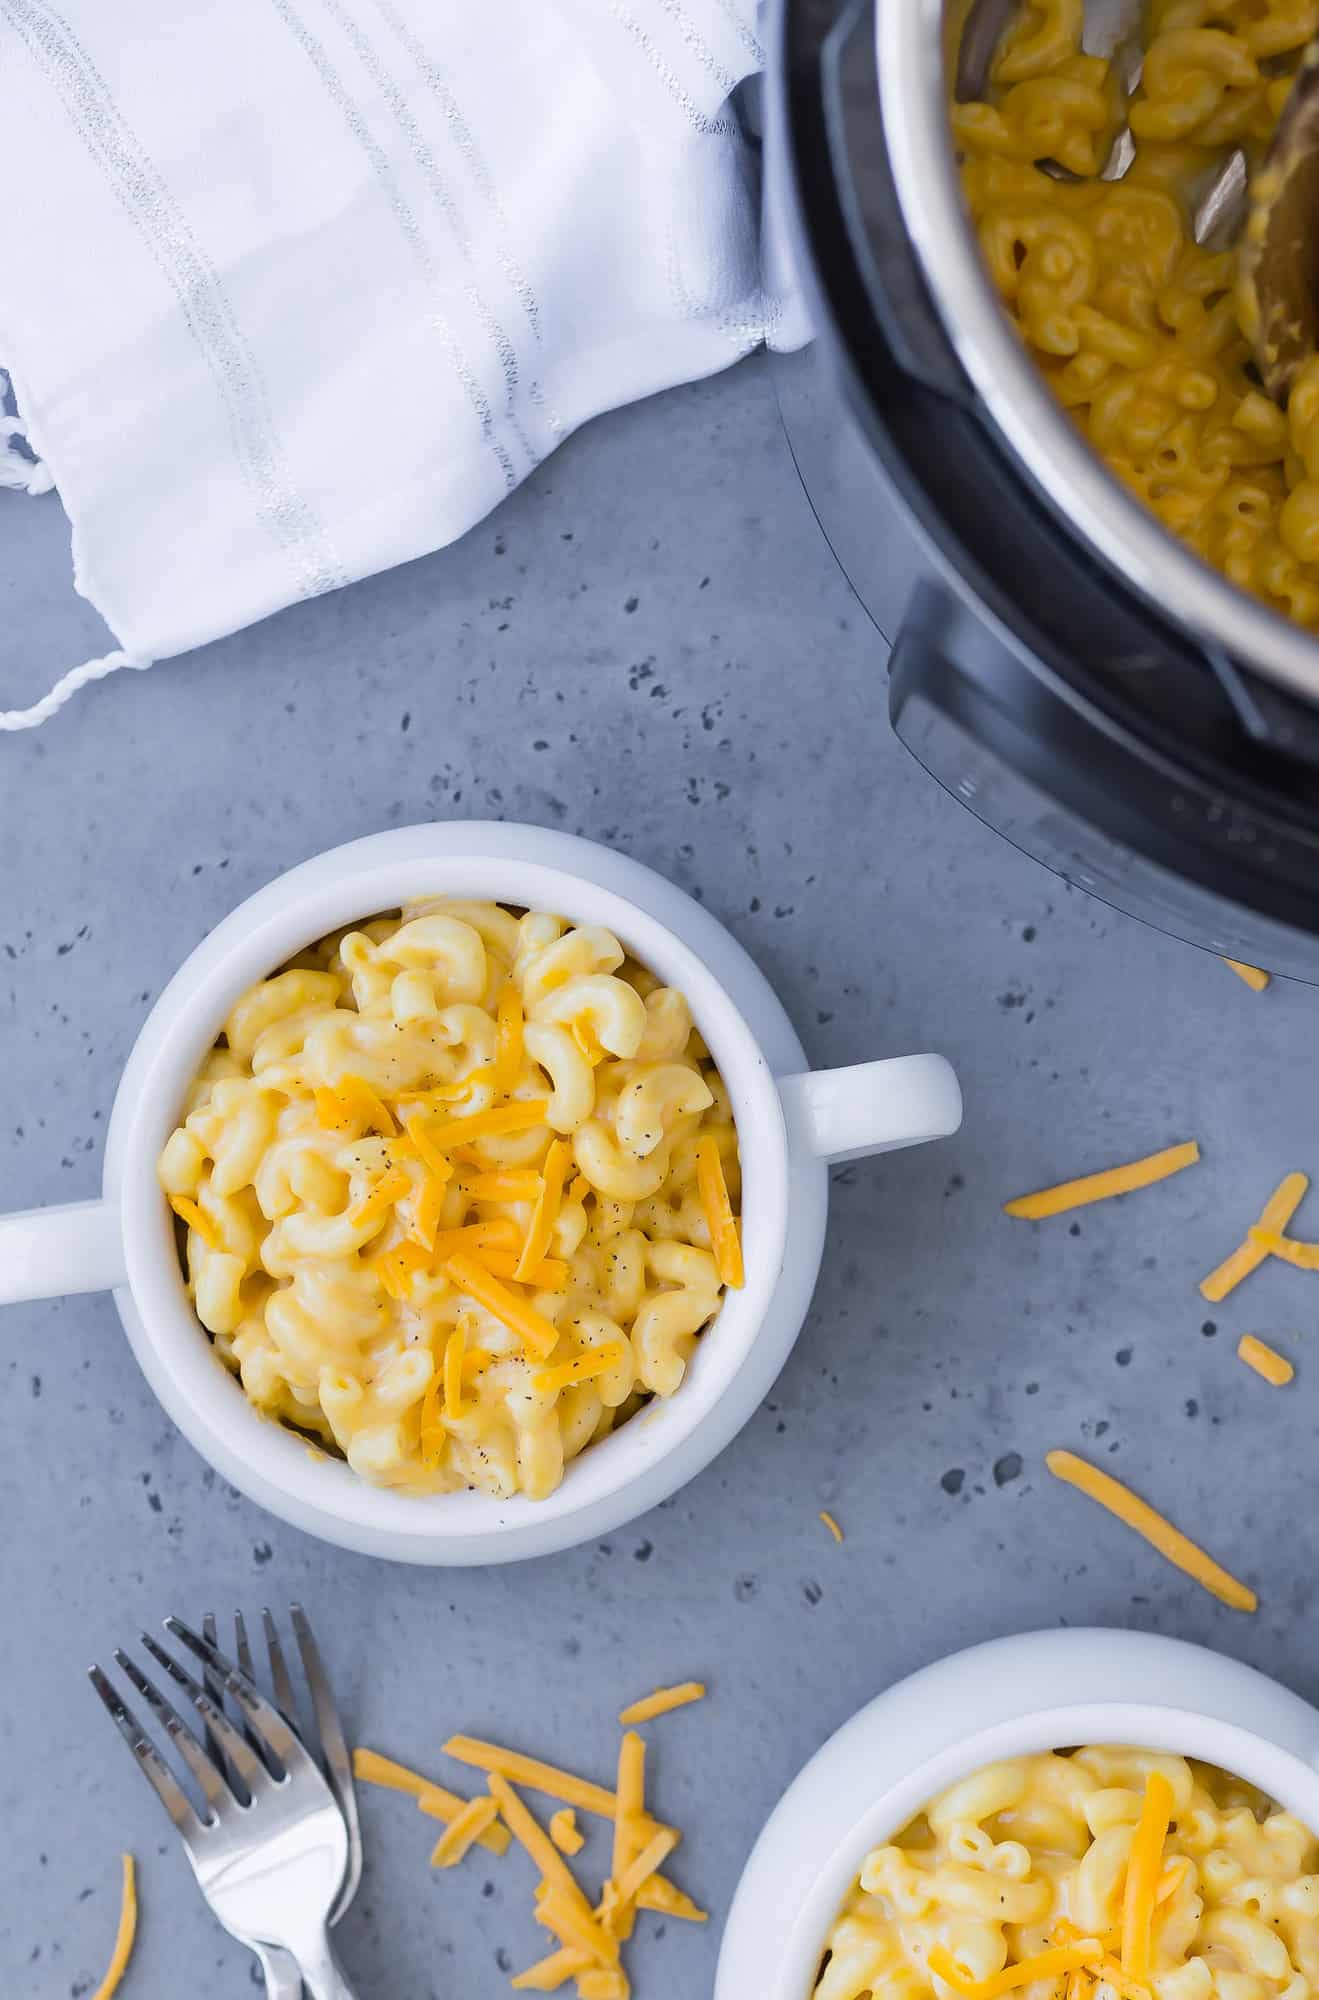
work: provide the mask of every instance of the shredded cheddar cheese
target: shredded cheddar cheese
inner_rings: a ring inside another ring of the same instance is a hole
[[[591,1967],[590,1955],[576,1948],[561,1947],[511,1980],[512,1988],[520,1991],[555,1992],[575,1975],[585,1974]]]
[[[1239,1358],[1272,1386],[1281,1387],[1289,1384],[1294,1380],[1295,1371],[1291,1363],[1274,1349],[1253,1335],[1248,1334],[1241,1337],[1236,1351]]]
[[[1269,1254],[1299,1270],[1310,1272],[1319,1271],[1319,1243],[1298,1240],[1268,1229],[1255,1226],[1248,1231],[1250,1241]]]
[[[445,1177],[428,1172],[416,1197],[410,1231],[411,1236],[429,1253],[433,1255],[446,1192]]]
[[[345,1130],[355,1122],[385,1138],[394,1138],[398,1129],[393,1115],[375,1090],[363,1078],[353,1075],[344,1075],[333,1090],[318,1089],[313,1096],[319,1121],[330,1129]]]
[[[584,1352],[555,1367],[538,1370],[532,1377],[532,1388],[541,1393],[555,1392],[600,1377],[619,1365],[625,1359],[627,1350],[621,1341],[607,1341],[598,1348]]]
[[[415,1115],[405,1120],[406,1134],[418,1157],[429,1173],[439,1179],[447,1181],[453,1174],[453,1163],[434,1143],[422,1117]]]
[[[571,1275],[570,1265],[562,1259],[545,1258],[531,1268],[526,1281],[537,1289],[558,1292],[566,1289]],[[492,1276],[515,1281],[520,1258],[504,1250],[479,1248],[476,1253],[479,1262]]]
[[[445,1259],[444,1272],[458,1288],[488,1310],[523,1341],[525,1347],[542,1359],[550,1354],[558,1340],[557,1329],[523,1298],[510,1291],[469,1253],[459,1252]]]
[[[680,1837],[676,1830],[670,1829],[656,1835],[629,1864],[614,1885],[616,1907],[626,1907],[634,1901],[641,1888],[655,1875],[678,1845]]]
[[[1096,1964],[1103,1957],[1101,1943],[1092,1937],[1073,1944],[1050,1947],[1006,1967],[985,1979],[975,1979],[960,1966],[945,1946],[935,1944],[927,1955],[930,1969],[967,2000],[998,2000],[998,1996],[1036,1980],[1057,1979],[1074,1970]]]
[[[731,1288],[741,1288],[744,1283],[744,1268],[737,1220],[733,1214],[717,1142],[713,1135],[706,1133],[697,1140],[695,1151],[698,1191],[705,1217],[721,1281]]]
[[[411,1182],[405,1169],[398,1165],[391,1165],[349,1217],[350,1222],[354,1228],[362,1228],[383,1220],[399,1199],[410,1192]]]
[[[1040,1220],[1154,1185],[1198,1162],[1201,1157],[1197,1141],[1180,1144],[1127,1164],[1063,1183],[1011,1201],[1004,1205],[1004,1213],[1018,1219]]]
[[[432,1127],[429,1135],[437,1147],[446,1152],[484,1138],[510,1135],[530,1130],[543,1123],[548,1109],[548,1099],[538,1098],[517,1101]]]
[[[111,2000],[119,1988],[132,1953],[136,1935],[138,1909],[134,1857],[126,1852],[122,1858],[122,1876],[121,1907],[116,1936],[109,1965],[91,2000]]]
[[[584,1845],[584,1837],[578,1828],[575,1811],[570,1807],[564,1807],[557,1810],[549,1819],[549,1831],[551,1839],[559,1851],[570,1857],[575,1856]]]
[[[1225,957],[1223,962],[1256,993],[1264,992],[1270,985],[1271,975],[1265,971],[1234,959]]]
[[[1249,1237],[1202,1281],[1199,1290],[1210,1303],[1221,1303],[1235,1287],[1265,1262],[1269,1252]],[[1295,1172],[1286,1176],[1269,1199],[1260,1215],[1258,1227],[1265,1231],[1281,1233],[1287,1229],[1309,1186],[1308,1176]]]
[[[458,1734],[442,1745],[446,1755],[489,1774],[497,1774],[513,1782],[612,1822],[619,1813],[619,1803],[615,1793],[542,1761],[474,1738]],[[654,1823],[647,1822],[647,1837],[658,1829]]]
[[[449,1825],[472,1804],[410,1769],[368,1748],[358,1746],[353,1753],[354,1776],[362,1782],[397,1791],[412,1797],[421,1813]],[[493,1824],[478,1836],[478,1844],[500,1856],[507,1851],[511,1838],[504,1826]]]
[[[696,1681],[659,1689],[626,1708],[619,1714],[619,1723],[626,1727],[647,1722],[687,1705],[704,1700],[707,1690],[705,1685]]]
[[[1167,1866],[1160,1878],[1155,1895],[1155,1907],[1160,1906],[1179,1890],[1189,1870],[1189,1862],[1182,1857]]]
[[[438,1869],[448,1869],[458,1865],[483,1833],[487,1832],[499,1816],[499,1805],[493,1797],[483,1796],[472,1800],[446,1827],[431,1855],[431,1866]]]
[[[549,1249],[560,1206],[571,1154],[568,1144],[563,1139],[556,1139],[550,1145],[542,1171],[540,1187],[526,1237],[513,1275],[526,1283]]]
[[[625,1873],[638,1845],[636,1832],[645,1811],[645,1740],[629,1729],[620,1742],[617,1769],[617,1810],[612,1848],[609,1884],[616,1884]],[[631,1936],[634,1920],[632,1908],[624,1907],[614,1917],[614,1928],[617,1935],[625,1939]]]
[[[1134,1834],[1127,1867],[1122,1910],[1121,1968],[1136,1981],[1147,1981],[1150,1970],[1151,1931],[1163,1853],[1175,1800],[1170,1782],[1162,1772],[1155,1770],[1147,1775],[1142,1813]]]
[[[818,1517],[839,1545],[843,1544],[845,1538],[842,1529],[832,1513],[827,1510],[821,1510]]]
[[[461,1184],[464,1193],[472,1200],[506,1202],[537,1201],[542,1185],[541,1176],[534,1168],[502,1171],[481,1171],[464,1177]]]
[[[214,1252],[223,1252],[224,1245],[216,1225],[195,1200],[184,1196],[169,1196],[169,1205],[175,1215],[199,1236],[208,1249]]]
[[[638,1908],[682,1921],[700,1924],[709,1921],[709,1914],[662,1876],[655,1876],[638,1893],[636,1900]]]
[[[1063,1449],[1047,1453],[1046,1464],[1055,1477],[1073,1485],[1147,1540],[1159,1553],[1230,1608],[1251,1612],[1257,1610],[1257,1595],[1220,1566],[1199,1547],[1120,1482]]]

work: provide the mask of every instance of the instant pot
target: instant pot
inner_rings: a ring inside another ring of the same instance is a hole
[[[898,736],[932,775],[984,821],[1069,881],[1125,911],[1219,954],[1319,982],[1319,639],[1264,608],[1186,551],[1106,470],[1053,399],[1000,306],[964,216],[948,125],[945,47],[957,58],[945,10],[965,13],[964,0],[779,0],[768,101],[767,186],[773,224],[804,294],[815,337],[809,348],[777,362],[783,420],[811,503],[851,583],[890,646],[889,709]]]

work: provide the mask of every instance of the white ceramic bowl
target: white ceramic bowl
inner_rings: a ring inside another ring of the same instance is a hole
[[[249,1496],[295,1525],[348,1548],[426,1564],[483,1564],[554,1551],[600,1535],[656,1504],[701,1470],[751,1416],[782,1366],[801,1326],[819,1270],[827,1208],[827,1161],[914,1144],[957,1130],[962,1108],[956,1080],[942,1057],[920,1056],[812,1074],[781,1004],[737,942],[701,907],[651,871],[601,846],[538,828],[474,822],[424,825],[376,836],[318,856],[260,890],[209,935],[173,978],[145,1023],[123,1074],[108,1133],[101,1200],[0,1219],[0,1301],[112,1288],[134,1353],[162,1404],[200,1453]],[[571,1462],[560,1489],[541,1503],[469,1493],[419,1498],[378,1489],[256,1412],[215,1355],[189,1304],[176,1252],[173,1219],[156,1182],[155,1163],[189,1085],[238,995],[309,944],[332,931],[424,895],[497,899],[608,927],[658,977],[683,991],[730,1092],[742,1154],[745,1288],[730,1294],[680,1389]]]
[[[937,1792],[992,1761],[1026,1753],[1093,1743],[1129,1744],[1185,1754],[1237,1773],[1319,1830],[1319,1712],[1266,1676],[1207,1650],[1162,1637],[1102,1629],[1037,1632],[992,1642],[950,1657],[892,1687],[845,1725],[804,1769],[771,1816],[747,1864],[725,1929],[713,2000],[810,2000],[830,1929],[870,1850],[894,1836]]]

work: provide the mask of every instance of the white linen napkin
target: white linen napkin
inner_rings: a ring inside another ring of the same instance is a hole
[[[444,545],[470,528],[590,415],[732,363],[769,334],[781,307],[761,289],[754,165],[729,99],[764,59],[752,0],[170,0],[0,0],[0,367],[10,371],[19,422],[0,421],[0,484],[57,487],[71,522],[75,581],[119,639],[115,652],[74,669],[34,708],[0,713],[0,729],[41,723],[86,680],[179,653],[295,602]]]

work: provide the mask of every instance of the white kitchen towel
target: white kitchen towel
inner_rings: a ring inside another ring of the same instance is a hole
[[[0,712],[0,728],[40,723],[87,679],[173,655],[304,599],[446,544],[470,528],[587,417],[727,365],[771,334],[782,307],[761,286],[754,165],[731,103],[740,82],[764,63],[755,0],[170,0],[0,0],[0,366],[11,374],[19,424],[0,419],[0,484],[56,485],[71,522],[75,579],[119,640],[116,652],[72,670],[34,709]]]

